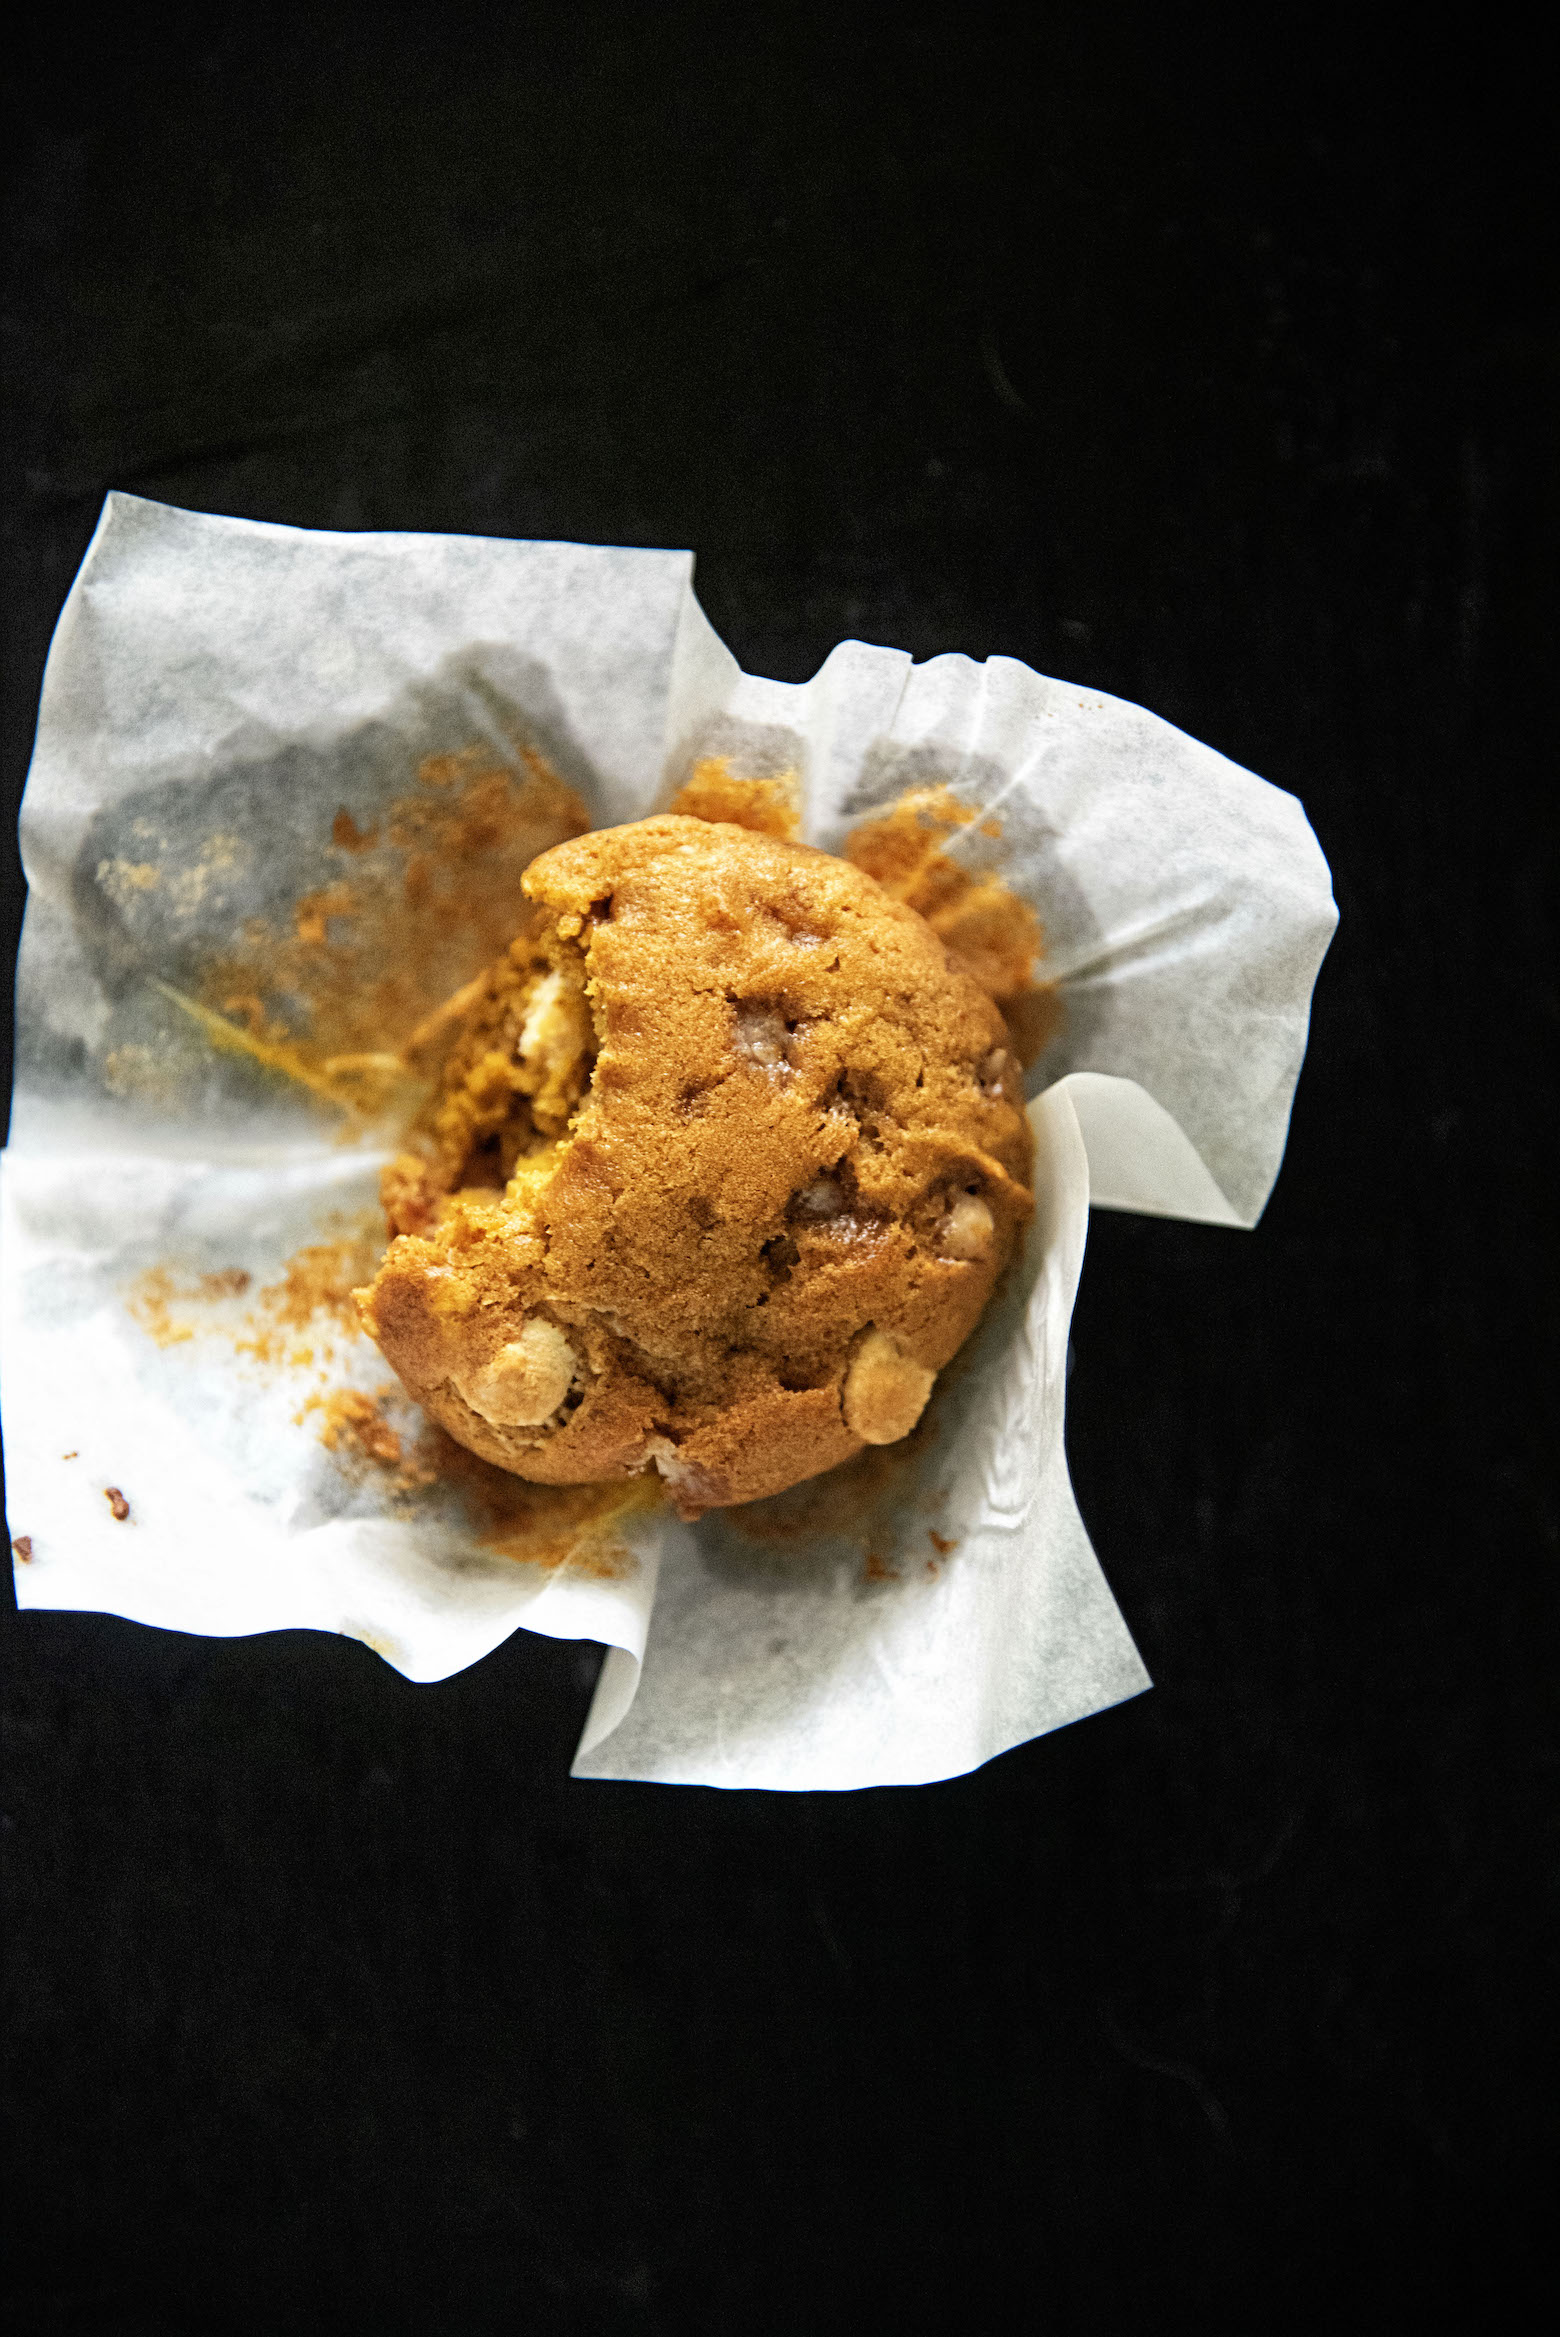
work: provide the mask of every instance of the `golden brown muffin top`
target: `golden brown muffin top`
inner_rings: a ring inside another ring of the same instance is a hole
[[[573,839],[535,860],[524,878],[536,925],[489,976],[449,1061],[423,1166],[403,1165],[389,1199],[405,1235],[391,1246],[364,1315],[409,1389],[464,1442],[519,1474],[574,1483],[660,1467],[686,1509],[755,1498],[907,1430],[938,1372],[973,1328],[1030,1205],[1031,1140],[1001,1015],[921,918],[847,861],[738,827],[667,814]]]

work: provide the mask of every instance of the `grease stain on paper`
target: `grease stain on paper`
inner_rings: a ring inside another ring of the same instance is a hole
[[[419,1443],[441,1482],[460,1493],[479,1545],[495,1555],[552,1570],[563,1569],[598,1580],[624,1580],[636,1573],[639,1561],[622,1534],[631,1521],[654,1514],[665,1505],[660,1479],[652,1477],[572,1486],[537,1484],[514,1476],[480,1459],[431,1424]]]
[[[941,1517],[949,1498],[949,1487],[923,1483],[923,1463],[937,1440],[931,1406],[910,1436],[894,1446],[871,1447],[835,1469],[760,1501],[719,1513],[722,1522],[744,1541],[781,1560],[810,1551],[851,1553],[862,1585],[875,1586],[901,1580],[914,1565],[913,1552],[925,1536],[939,1556],[924,1560],[923,1570],[934,1576],[958,1547],[957,1538],[942,1534],[926,1521]]]

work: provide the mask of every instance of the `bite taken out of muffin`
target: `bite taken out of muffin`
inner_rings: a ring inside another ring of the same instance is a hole
[[[508,1471],[544,1483],[589,1483],[659,1472],[684,1516],[773,1493],[913,1430],[937,1377],[975,1326],[1031,1209],[1032,1141],[1002,1014],[921,918],[848,861],[734,825],[665,814],[563,843],[529,866],[525,932],[463,999],[437,1094],[418,1141],[384,1179],[392,1243],[360,1306],[367,1327],[411,1394],[459,1442]]]

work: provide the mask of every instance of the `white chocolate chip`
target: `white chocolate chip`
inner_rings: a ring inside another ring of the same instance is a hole
[[[988,1204],[978,1196],[963,1194],[955,1201],[941,1227],[938,1238],[940,1254],[958,1260],[976,1260],[989,1255],[995,1230],[995,1222]]]
[[[826,1218],[839,1215],[843,1207],[843,1194],[838,1182],[827,1176],[821,1176],[796,1195],[794,1206],[798,1214],[805,1217]]]
[[[563,973],[554,969],[540,979],[532,992],[516,1047],[517,1058],[529,1069],[559,1075],[572,1071],[589,1044],[590,1030],[588,1011],[579,981],[568,981]]]
[[[575,1353],[562,1331],[546,1320],[534,1319],[479,1370],[455,1378],[456,1389],[471,1409],[494,1426],[536,1426],[551,1416],[568,1392],[576,1366]]]
[[[738,1053],[768,1069],[778,1068],[786,1064],[786,1027],[783,1017],[775,1008],[745,1000],[736,1006],[734,1017],[734,1040]]]
[[[575,1103],[577,1075],[591,1043],[590,1017],[579,978],[554,969],[540,978],[530,993],[523,1023],[515,1043],[515,1061],[521,1066],[520,1087],[530,1098],[537,1127],[547,1136],[561,1133]]]
[[[911,1360],[884,1332],[872,1328],[861,1343],[847,1371],[843,1392],[843,1411],[847,1427],[869,1445],[883,1445],[896,1442],[911,1432],[925,1407],[936,1378],[935,1372]]]

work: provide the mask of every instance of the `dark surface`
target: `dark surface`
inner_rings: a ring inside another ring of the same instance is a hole
[[[790,1798],[568,1782],[592,1654],[524,1635],[445,1686],[412,1688],[358,1646],[303,1634],[212,1644],[83,1616],[8,1622],[12,2288],[18,2331],[805,2331],[828,2328],[1421,2328],[1456,2307],[1506,2331],[1539,2256],[1552,1848],[1555,1503],[1540,1451],[1553,1311],[1553,1004],[1545,886],[1553,530],[1552,142],[1535,62],[1497,22],[1462,49],[1404,51],[1364,14],[1271,13],[1232,40],[1163,12],[884,13],[798,6],[366,15],[132,11],[101,46],[64,10],[16,71],[5,591],[7,785],[21,785],[46,641],[107,487],[283,521],[694,545],[703,603],[748,670],[802,679],[840,637],[1011,656],[1147,703],[1305,800],[1342,905],[1279,1192],[1254,1236],[1097,1217],[1076,1321],[1070,1445],[1083,1513],[1158,1686],[1136,1702],[938,1788]]]

